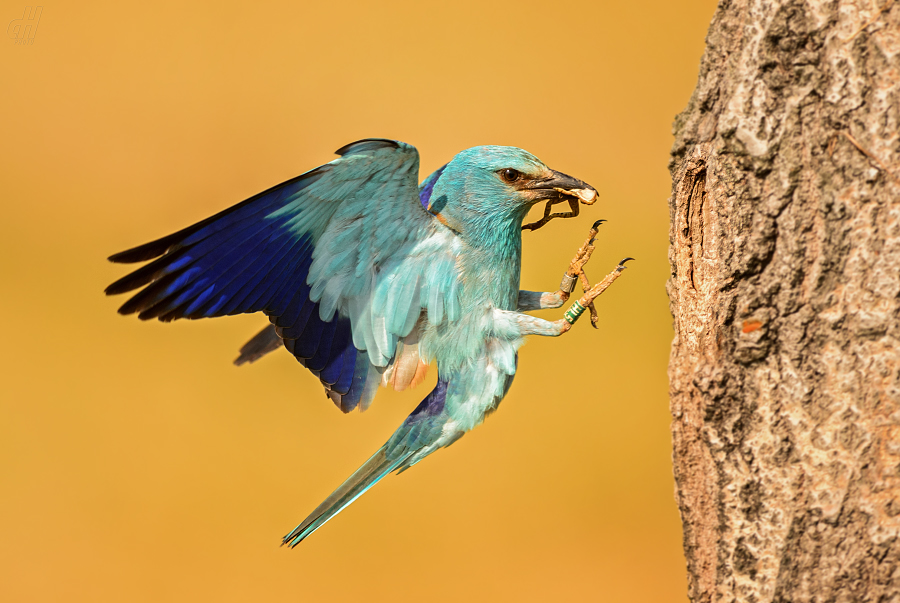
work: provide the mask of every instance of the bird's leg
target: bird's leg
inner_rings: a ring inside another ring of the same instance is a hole
[[[593,301],[601,294],[619,277],[626,267],[625,262],[635,259],[629,257],[622,260],[613,271],[608,274],[601,282],[586,290],[583,296],[572,305],[565,313],[563,319],[557,321],[563,332],[567,332],[584,311],[587,307],[592,307]],[[592,323],[593,321],[595,310],[592,314]]]
[[[563,278],[561,285],[561,290],[568,288],[566,298],[574,289],[576,277],[580,280],[584,291],[587,292],[591,288],[583,267],[589,260],[594,250],[594,242],[600,226],[605,220],[600,219],[596,221],[592,226],[587,238],[577,252]],[[597,329],[598,315],[592,301],[588,306],[591,317],[591,325]]]
[[[599,283],[588,289],[580,299],[575,302],[565,313],[563,318],[556,321],[550,321],[521,313],[522,305],[520,299],[520,312],[515,312],[495,309],[495,326],[499,329],[510,328],[510,334],[521,336],[531,335],[558,336],[568,331],[574,323],[586,309],[592,305],[593,301],[609,287],[621,274],[625,267],[625,263],[634,258],[625,258]]]
[[[584,291],[588,291],[590,286],[583,269],[594,250],[594,241],[598,231],[599,225],[606,221],[601,219],[593,224],[585,241],[576,253],[562,279],[559,290],[552,292],[545,292],[519,291],[518,311],[530,311],[542,309],[558,308],[567,301],[575,287],[576,280],[581,280]],[[592,324],[596,325],[596,311],[591,303]]]
[[[528,224],[522,226],[522,230],[537,230],[554,218],[566,218],[577,217],[579,214],[579,198],[568,197],[552,200],[548,200],[545,208],[543,217],[536,222]],[[551,211],[553,205],[564,202],[562,201],[568,201],[571,211],[562,213],[552,214]]]

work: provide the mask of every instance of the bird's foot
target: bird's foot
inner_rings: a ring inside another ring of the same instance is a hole
[[[597,314],[593,304],[594,300],[600,295],[617,279],[626,268],[625,263],[635,258],[628,257],[624,259],[599,283],[591,287],[587,282],[587,279],[581,271],[582,281],[585,292],[581,298],[573,303],[571,307],[566,311],[562,320],[568,324],[564,325],[563,332],[567,331],[570,327],[581,315],[586,309],[590,309],[592,325],[596,328]]]
[[[587,292],[591,288],[583,267],[589,260],[594,250],[594,243],[599,227],[605,220],[596,220],[589,232],[588,237],[576,253],[567,270],[563,277],[558,294],[563,301],[567,300],[574,289],[576,281],[580,280],[584,291]],[[596,310],[591,302],[589,306],[592,324],[596,329],[596,324],[598,319]]]

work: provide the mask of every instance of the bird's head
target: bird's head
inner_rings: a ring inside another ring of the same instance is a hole
[[[503,231],[521,228],[522,221],[530,208],[541,201],[576,200],[586,204],[592,204],[597,198],[597,191],[585,182],[549,168],[534,155],[516,147],[492,146],[479,146],[462,151],[443,169],[433,187],[428,208],[444,224],[463,234],[482,233],[485,229]]]

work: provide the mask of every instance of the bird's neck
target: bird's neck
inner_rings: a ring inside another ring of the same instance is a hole
[[[522,218],[500,221],[495,220],[467,225],[465,232],[461,233],[469,248],[465,262],[465,269],[467,284],[478,290],[474,298],[489,301],[495,307],[506,309],[514,309],[518,295],[521,264],[521,250],[522,246],[521,229]]]
[[[462,228],[461,233],[470,246],[473,252],[491,261],[510,261],[520,257],[521,253],[521,224],[524,217],[524,212],[521,216],[517,215],[505,216],[503,220],[498,220],[495,215],[489,218],[469,220]]]

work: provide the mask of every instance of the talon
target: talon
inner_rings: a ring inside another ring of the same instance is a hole
[[[636,259],[631,257],[627,257],[625,258],[619,262],[618,266],[624,267],[624,265],[627,261],[631,261]]]
[[[597,230],[599,226],[603,223],[607,221],[608,220],[602,219],[598,219],[600,220],[595,221],[592,227],[593,230]]]

